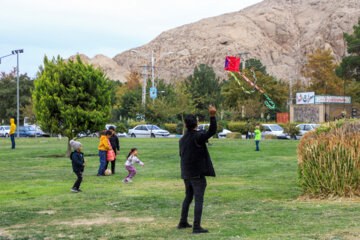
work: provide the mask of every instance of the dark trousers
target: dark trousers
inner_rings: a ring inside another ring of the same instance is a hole
[[[259,151],[259,142],[261,141],[257,140],[255,141],[256,143],[256,151]]]
[[[78,189],[79,189],[81,183],[83,178],[82,177],[82,172],[73,172],[76,174],[77,178],[76,182],[74,183],[73,188]]]
[[[100,165],[99,167],[98,174],[100,175],[104,175],[104,173],[106,169],[105,166],[106,168],[107,159],[106,161],[106,156],[107,152],[105,151],[99,150]]]
[[[15,149],[15,134],[11,134],[10,136],[12,144],[12,145],[11,149]]]
[[[183,202],[181,216],[180,223],[187,223],[188,214],[189,208],[194,196],[195,196],[194,222],[193,224],[195,229],[196,228],[200,227],[202,213],[204,197],[205,190],[207,185],[206,180],[204,176],[196,178],[184,179],[186,194],[185,198]]]
[[[111,162],[111,170],[112,174],[115,174],[115,163],[116,159],[112,160],[114,161],[107,161],[105,169],[109,168],[108,167],[109,162]]]

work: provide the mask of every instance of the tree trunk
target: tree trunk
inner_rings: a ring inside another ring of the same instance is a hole
[[[68,157],[70,157],[71,152],[71,148],[70,141],[72,139],[68,138],[68,143],[67,152],[65,156]]]
[[[182,131],[182,135],[186,134],[185,133],[185,128],[184,115],[181,115],[183,127]]]

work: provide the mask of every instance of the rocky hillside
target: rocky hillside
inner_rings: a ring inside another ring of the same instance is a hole
[[[177,77],[186,76],[192,72],[194,66],[203,63],[207,64],[213,67],[219,76],[225,77],[223,69],[225,55],[235,55],[242,52],[249,52],[247,58],[259,58],[267,68],[268,72],[287,81],[291,77],[300,77],[299,70],[307,54],[318,48],[331,48],[338,61],[345,55],[346,49],[343,38],[343,32],[352,32],[352,26],[356,24],[360,16],[360,0],[265,0],[260,3],[239,11],[206,19],[163,32],[156,38],[146,45],[126,51],[117,55],[112,59],[99,55],[88,61],[101,66],[113,80],[125,81],[124,75],[131,71],[142,72],[141,65],[150,64],[151,50],[155,52],[155,76],[170,81]],[[147,54],[149,58],[145,59],[130,50],[135,50],[139,53]],[[174,52],[169,56],[167,52]]]

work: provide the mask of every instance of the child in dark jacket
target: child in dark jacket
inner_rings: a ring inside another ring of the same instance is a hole
[[[71,192],[77,192],[75,193],[82,192],[80,189],[80,185],[82,181],[82,174],[84,170],[84,168],[86,164],[84,158],[84,154],[80,151],[82,150],[82,146],[80,142],[72,140],[71,139],[70,144],[72,148],[73,146],[74,152],[71,153],[70,158],[72,161],[73,172],[76,174],[77,178],[77,179],[73,186],[71,190]]]

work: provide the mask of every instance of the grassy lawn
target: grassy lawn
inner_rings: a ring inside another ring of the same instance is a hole
[[[206,191],[202,226],[210,230],[209,234],[193,235],[190,230],[179,230],[175,228],[178,222],[184,193],[184,187],[180,175],[178,149],[178,139],[120,139],[121,153],[117,161],[117,174],[109,177],[96,177],[99,161],[97,155],[98,138],[81,139],[87,163],[81,188],[83,193],[71,193],[70,189],[76,178],[72,172],[71,161],[67,158],[55,156],[65,153],[66,139],[59,141],[57,138],[17,139],[17,150],[10,151],[10,139],[0,139],[0,239],[360,239],[360,201],[306,201],[298,200],[301,191],[297,184],[297,172],[296,141],[267,140],[261,142],[261,152],[254,152],[254,142],[250,140],[212,140],[213,145],[209,149],[217,175],[217,178],[208,178],[208,187]],[[137,166],[138,174],[131,185],[120,182],[127,173],[124,168],[125,156],[131,147],[137,147],[139,151],[139,158],[146,163],[146,167]],[[190,223],[193,216],[193,204],[190,210]]]

